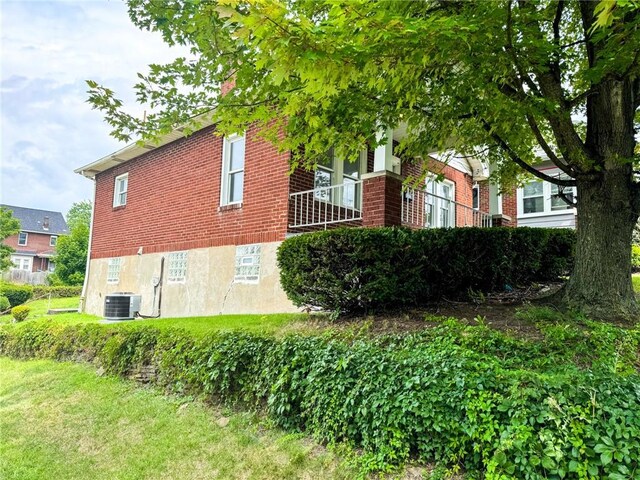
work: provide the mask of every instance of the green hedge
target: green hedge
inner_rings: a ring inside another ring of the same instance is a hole
[[[7,283],[0,283],[0,295],[5,296],[9,300],[11,307],[15,307],[24,303],[31,299],[33,295],[33,287],[30,285],[22,285]]]
[[[111,374],[128,375],[151,370],[157,372],[149,380],[172,391],[189,394],[205,394],[218,400],[263,405],[275,423],[287,429],[304,430],[325,442],[346,442],[364,453],[360,459],[364,471],[386,470],[407,460],[462,466],[474,478],[478,475],[488,479],[527,478],[633,478],[640,470],[640,378],[637,373],[618,374],[622,360],[632,365],[638,348],[638,331],[627,332],[607,325],[587,334],[580,329],[550,327],[555,342],[536,344],[499,335],[486,327],[466,327],[451,320],[421,334],[373,339],[329,337],[289,336],[279,339],[240,332],[220,333],[197,339],[184,332],[133,326],[116,328],[93,325],[62,326],[53,322],[34,322],[0,328],[0,353],[19,358],[46,358],[95,361]],[[582,370],[563,357],[568,335],[586,346],[585,351],[593,363],[593,370]],[[609,355],[609,346],[622,355]]]
[[[42,298],[49,297],[50,294],[52,298],[63,298],[80,296],[82,291],[82,286],[56,286],[36,285],[33,288],[34,295],[33,293],[34,298]]]
[[[281,272],[281,283],[289,298],[298,306],[311,306],[341,312],[420,305],[443,297],[462,298],[472,292],[502,291],[506,286],[525,286],[537,281],[549,281],[569,273],[573,260],[574,231],[565,229],[519,228],[475,228],[411,230],[402,228],[345,228],[300,235],[286,239],[278,250],[278,262]]]

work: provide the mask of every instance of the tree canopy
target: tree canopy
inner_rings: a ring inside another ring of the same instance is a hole
[[[89,239],[92,204],[89,200],[74,203],[67,214],[67,221],[71,234],[59,237],[56,246],[56,255],[54,259],[56,267],[55,272],[51,279],[53,283],[61,283],[67,285],[82,285],[85,274]]]
[[[11,211],[3,207],[0,207],[0,241],[1,242],[10,236],[17,234],[20,230],[20,223],[18,219],[14,218]],[[2,243],[0,243],[0,273],[6,270],[12,265],[11,258],[11,253],[13,253],[14,249]]]
[[[312,166],[328,145],[335,145],[338,152],[352,152],[377,143],[376,132],[406,124],[407,134],[397,150],[407,159],[421,158],[435,150],[451,149],[480,157],[496,166],[493,180],[505,187],[514,185],[525,172],[560,186],[578,186],[578,243],[576,268],[566,291],[568,302],[583,307],[590,303],[604,311],[637,312],[630,277],[630,235],[640,213],[640,159],[634,134],[639,122],[640,88],[640,29],[636,2],[627,0],[596,2],[562,1],[410,1],[376,2],[353,0],[342,2],[307,0],[156,2],[129,0],[130,19],[141,28],[159,31],[167,43],[190,46],[194,59],[179,58],[167,65],[152,65],[136,87],[138,100],[153,112],[143,120],[125,114],[113,91],[90,81],[90,103],[103,111],[117,138],[152,137],[182,125],[195,129],[203,118],[212,118],[220,133],[239,132],[254,124],[281,149],[295,152],[294,165]],[[565,175],[551,178],[535,168],[542,158],[550,159]],[[223,96],[220,89],[231,81],[234,86]],[[608,212],[616,217],[607,225]]]

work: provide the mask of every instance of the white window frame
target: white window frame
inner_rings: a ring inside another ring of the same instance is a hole
[[[456,226],[455,182],[447,179],[440,181],[436,181],[435,177],[429,177],[426,179],[425,192],[425,226],[429,228],[450,228]],[[449,219],[448,224],[444,226],[441,215],[443,211],[448,211]],[[450,187],[450,200],[442,200],[445,198],[443,186]]]
[[[20,246],[27,246],[28,242],[28,233],[22,231],[18,233],[18,238],[17,245]],[[21,243],[21,239],[24,234],[24,241],[25,242]]]
[[[481,201],[480,196],[480,188],[479,184],[475,183],[472,187],[472,209],[476,211],[480,211],[480,205]],[[474,204],[474,200],[478,200],[476,204]],[[476,193],[475,197],[474,193]]]
[[[11,261],[13,264],[13,269],[18,270],[23,270],[31,272],[33,269],[33,257],[28,256],[16,255],[11,255]]]
[[[173,284],[186,283],[186,278],[188,266],[188,251],[178,251],[176,252],[172,252],[167,255],[167,282]]]
[[[328,165],[322,165],[318,164],[314,173],[314,198],[319,201],[323,201],[348,208],[352,208],[356,210],[361,210],[362,206],[362,187],[359,185],[355,186],[353,197],[353,202],[349,202],[347,195],[349,191],[347,188],[349,182],[359,182],[362,178],[362,174],[366,173],[367,167],[367,151],[363,150],[359,154],[357,162],[359,163],[358,170],[356,175],[349,175],[344,172],[344,164],[345,160],[337,157],[331,148],[328,153],[332,158]],[[329,173],[330,177],[330,183],[329,187],[317,187],[316,182],[316,175],[318,171]],[[334,192],[340,189],[332,188],[339,185],[343,185],[341,198],[334,199]]]
[[[236,251],[234,273],[234,283],[258,284],[260,280],[261,260],[261,244],[249,244],[247,245],[240,245],[236,246]]]
[[[119,283],[121,267],[122,267],[122,257],[113,257],[108,259],[107,270],[107,284],[117,284]]]
[[[541,182],[543,187],[542,195],[543,199],[543,210],[540,212],[524,213],[524,187],[517,188],[518,216],[520,218],[531,218],[548,216],[565,215],[569,213],[575,213],[575,208],[567,204],[567,208],[557,209],[552,209],[552,197],[557,194],[553,192],[555,184],[538,179],[527,183]],[[565,187],[565,192],[568,194],[572,194],[574,199],[577,197],[577,191],[575,187]],[[559,175],[559,171],[548,173],[550,172],[545,171],[546,175],[554,176]],[[565,176],[561,175],[560,178],[566,178]]]
[[[220,204],[221,206],[230,205],[241,205],[244,197],[244,187],[246,164],[246,135],[235,134],[224,138],[223,143],[222,166],[221,191]],[[244,142],[243,156],[244,155],[241,169],[231,170],[231,145],[239,141]],[[243,179],[242,188],[240,195],[240,200],[231,201],[230,197],[231,191],[230,192],[231,175],[242,174]]]
[[[128,173],[127,173],[116,176],[114,180],[113,205],[114,209],[116,207],[124,206],[127,204],[128,188]],[[124,188],[121,187],[124,186]]]
[[[56,235],[52,235],[50,238],[50,242],[49,246],[54,247],[57,245],[58,236]]]

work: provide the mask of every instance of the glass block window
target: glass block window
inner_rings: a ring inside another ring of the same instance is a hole
[[[175,283],[184,282],[186,277],[187,265],[187,251],[182,251],[180,252],[175,252],[169,253],[168,258],[168,264],[167,269],[168,273],[167,278],[168,282]]]
[[[119,282],[119,276],[122,262],[122,258],[118,257],[119,258],[110,258],[108,262],[107,283],[111,284],[115,284]]]
[[[236,247],[235,274],[233,281],[245,283],[256,283],[259,281],[260,271],[260,265],[261,245],[243,245]]]

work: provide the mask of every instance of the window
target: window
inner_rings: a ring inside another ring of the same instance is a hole
[[[538,180],[528,183],[518,190],[519,204],[519,215],[525,216],[529,215],[533,216],[540,215],[559,214],[570,210],[574,207],[566,203],[561,197],[560,193],[572,201],[576,198],[576,191],[575,187],[560,187],[549,182]],[[563,175],[559,178],[569,178]]]
[[[107,279],[107,283],[111,284],[115,284],[119,282],[119,276],[122,262],[122,258],[118,257],[119,258],[110,258],[108,262]]]
[[[537,213],[544,212],[544,196],[543,192],[544,188],[542,181],[535,181],[527,184],[523,187],[522,195],[523,201],[523,211],[525,214],[532,213]]]
[[[425,199],[425,226],[434,228],[445,227],[455,227],[455,185],[453,182],[446,180],[439,182],[432,178],[427,180]]]
[[[19,232],[18,239],[18,245],[21,246],[25,246],[27,245],[28,237],[28,233],[24,232]]]
[[[472,207],[475,211],[480,209],[480,188],[478,184],[474,184],[472,188]]]
[[[366,167],[366,152],[361,152],[356,159],[340,159],[335,156],[333,149],[330,149],[324,161],[319,161],[314,176],[314,195],[317,200],[325,201],[335,203],[350,208],[361,209],[361,185],[359,182],[361,175]]]
[[[260,269],[260,265],[261,245],[243,245],[236,247],[235,272],[234,281],[244,283],[256,283],[259,281]]]
[[[234,135],[230,137],[225,137],[223,144],[223,161],[221,191],[221,205],[241,204],[243,197],[244,171],[245,159],[245,136]]]
[[[127,202],[128,178],[128,173],[126,174],[120,175],[115,178],[114,190],[113,205],[115,207],[124,206]]]
[[[11,259],[15,269],[28,271],[32,271],[32,257],[17,256],[13,255]]]
[[[187,262],[187,251],[182,251],[180,252],[175,252],[169,253],[168,258],[168,274],[167,279],[169,283],[182,283],[186,280]]]
[[[57,245],[57,241],[58,237],[53,235],[50,238],[50,246],[52,246],[52,247]]]

